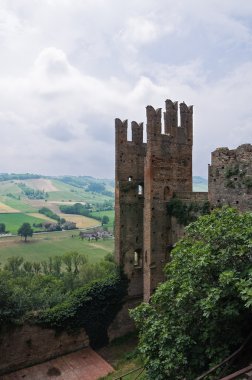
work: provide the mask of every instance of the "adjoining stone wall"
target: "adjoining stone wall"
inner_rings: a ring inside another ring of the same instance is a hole
[[[199,206],[203,206],[204,203],[208,202],[208,193],[206,192],[176,192],[175,194],[176,198],[177,198],[187,205],[189,205],[193,203],[197,204]],[[174,217],[171,218],[170,229],[171,232],[170,239],[171,242],[169,247],[171,249],[174,244],[185,235],[185,226],[178,223],[177,219]]]
[[[209,200],[211,204],[214,207],[225,205],[229,205],[243,211],[252,210],[252,144],[244,144],[233,150],[229,150],[228,148],[217,148],[212,154],[211,164],[209,167]]]
[[[21,326],[2,326],[0,333],[0,375],[30,366],[36,364],[41,363],[48,360],[83,348],[89,346],[89,340],[86,332],[82,329],[75,333],[67,333],[66,331],[59,333],[51,329],[44,329],[40,327],[26,324]]]
[[[129,313],[129,309],[133,309],[139,305],[143,300],[142,297],[138,297],[134,298],[128,298],[125,302],[122,309],[119,312],[114,320],[110,326],[108,330],[109,341],[115,340],[114,339],[125,335],[136,330],[136,327],[134,321],[130,318]]]

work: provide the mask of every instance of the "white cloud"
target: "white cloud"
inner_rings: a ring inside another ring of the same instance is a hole
[[[79,0],[24,0],[14,1],[0,0],[0,44],[1,50],[0,73],[0,120],[1,130],[0,149],[1,171],[28,171],[55,174],[73,173],[112,177],[114,172],[114,117],[145,122],[145,106],[152,103],[154,107],[163,107],[166,97],[195,105],[194,174],[206,175],[211,150],[220,145],[233,147],[242,143],[251,142],[251,129],[252,113],[250,105],[252,94],[252,39],[252,4],[246,0],[240,0],[239,5],[236,0],[189,0],[174,1],[166,0],[151,1],[93,0],[83,2]]]

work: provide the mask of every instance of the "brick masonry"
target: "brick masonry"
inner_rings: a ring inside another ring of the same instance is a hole
[[[0,375],[4,373],[10,372],[48,360],[83,348],[89,346],[89,340],[87,335],[83,329],[71,334],[65,331],[58,333],[52,329],[44,329],[38,326],[25,324],[20,326],[2,326],[0,333]]]
[[[194,202],[201,204],[209,200],[213,208],[220,205],[228,204],[237,208],[242,211],[252,210],[252,148],[250,144],[243,145],[234,150],[226,148],[220,148],[212,153],[212,162],[209,168],[209,193],[192,193],[192,156],[193,134],[193,107],[180,103],[178,116],[178,103],[166,99],[163,117],[161,108],[156,110],[151,106],[146,106],[147,124],[147,142],[143,143],[143,123],[131,122],[132,141],[128,141],[127,136],[128,122],[116,118],[115,125],[116,136],[115,193],[115,249],[117,262],[123,267],[130,280],[129,297],[143,297],[147,302],[159,283],[164,280],[163,270],[164,266],[169,260],[169,255],[171,248],[175,242],[184,235],[184,229],[175,218],[167,215],[167,204],[174,195],[187,204]]]

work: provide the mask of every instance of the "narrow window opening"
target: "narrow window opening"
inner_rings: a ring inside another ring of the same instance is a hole
[[[142,185],[138,185],[138,195],[142,196],[143,194],[143,186]]]
[[[134,254],[134,266],[139,266],[139,252],[135,251]]]
[[[239,201],[236,201],[236,204],[239,204]]]
[[[128,179],[129,182],[133,181],[132,180],[132,176],[129,176]]]
[[[141,249],[136,249],[134,253],[134,266],[136,267],[140,267],[142,266],[141,253]]]

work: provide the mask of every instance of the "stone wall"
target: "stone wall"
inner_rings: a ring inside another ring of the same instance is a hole
[[[122,122],[119,118],[115,122],[116,140],[115,179],[116,183],[115,200],[115,251],[118,264],[122,265],[130,280],[129,291],[129,297],[143,295],[146,301],[150,296],[159,283],[164,280],[163,268],[167,260],[167,253],[166,248],[171,242],[170,224],[173,222],[166,216],[166,203],[173,195],[174,191],[192,191],[192,148],[193,110],[192,106],[188,107],[185,103],[180,103],[180,127],[178,119],[178,103],[167,100],[163,119],[161,109],[155,110],[152,106],[147,106],[147,143],[143,143],[143,123],[132,122],[132,141],[127,140],[127,121]]]
[[[143,292],[142,250],[143,246],[143,216],[144,200],[143,196],[144,176],[144,162],[146,151],[146,145],[143,141],[143,123],[139,124],[133,121],[131,124],[132,134],[132,141],[128,141],[127,136],[127,129],[128,125],[127,121],[122,122],[119,118],[115,120],[116,137],[116,146],[115,199],[115,251],[117,263],[123,267],[126,274],[131,279],[128,290],[129,296],[140,296]]]
[[[229,205],[243,211],[252,210],[252,144],[244,144],[233,150],[229,150],[228,148],[217,148],[212,154],[211,164],[209,167],[209,200],[213,207],[225,205]]]
[[[89,346],[89,340],[87,335],[82,328],[78,333],[72,334],[65,332],[57,333],[51,329],[44,329],[40,327],[26,324],[22,326],[5,326],[1,328],[0,335],[0,375],[5,373],[10,372],[36,364],[41,363],[45,361],[83,348]]]
[[[108,331],[109,340],[111,341],[114,339],[125,335],[136,330],[136,327],[134,321],[130,318],[129,313],[129,309],[133,309],[139,305],[143,300],[141,296],[141,298],[137,297],[133,298],[128,298],[125,302],[123,308],[121,309],[112,323],[109,328]]]

